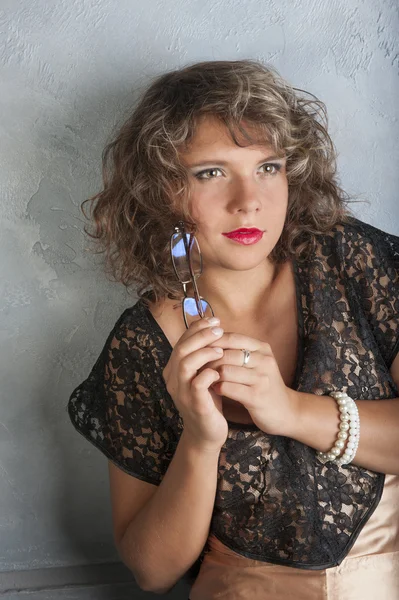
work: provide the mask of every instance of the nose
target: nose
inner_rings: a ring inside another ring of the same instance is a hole
[[[247,213],[256,212],[262,209],[261,193],[262,192],[257,183],[251,177],[239,177],[232,183],[231,194],[229,198],[228,207],[232,213],[240,212]]]

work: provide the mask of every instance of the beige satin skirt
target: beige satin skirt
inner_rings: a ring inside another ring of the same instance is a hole
[[[380,503],[362,530],[348,555],[339,566],[324,570],[312,571],[276,565],[246,558],[229,549],[215,537],[211,535],[208,540],[210,552],[206,554],[198,576],[190,592],[190,600],[380,600],[399,600],[399,475],[386,475],[385,483]]]

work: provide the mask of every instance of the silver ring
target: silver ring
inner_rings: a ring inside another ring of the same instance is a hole
[[[243,349],[242,350],[243,354],[244,352],[244,356],[242,366],[244,366],[248,364],[250,357],[251,352],[249,350]]]

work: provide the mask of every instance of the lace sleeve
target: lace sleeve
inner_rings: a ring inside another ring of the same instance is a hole
[[[115,326],[88,377],[71,394],[67,407],[70,419],[77,430],[110,460],[125,472],[144,481],[157,485],[161,482],[173,455],[169,448],[170,433],[156,395],[151,390],[151,357],[148,350],[142,342],[144,333],[131,330],[125,326]]]
[[[389,369],[399,350],[399,237],[382,231],[370,225],[363,224],[364,230],[354,261],[355,270],[354,275],[359,285],[364,309],[374,336],[386,364]]]

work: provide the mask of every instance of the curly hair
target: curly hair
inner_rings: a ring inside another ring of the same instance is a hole
[[[288,209],[282,234],[269,257],[275,263],[285,262],[289,258],[306,259],[315,242],[315,236],[328,232],[333,226],[350,218],[351,214],[347,206],[349,198],[336,182],[336,151],[327,129],[327,115],[325,105],[312,94],[292,87],[272,68],[253,60],[200,62],[162,75],[156,78],[140,98],[132,114],[102,151],[103,190],[82,202],[81,209],[86,218],[84,204],[90,202],[94,232],[85,231],[100,247],[99,252],[106,254],[105,266],[107,274],[127,287],[134,284],[140,298],[147,289],[157,299],[167,297],[177,299],[182,297],[181,287],[175,276],[169,254],[169,242],[175,222],[182,220],[196,228],[189,209],[190,189],[188,171],[179,159],[179,152],[190,145],[200,117],[209,114],[218,118],[227,127],[234,142],[238,145],[237,132],[245,136],[249,144],[254,142],[242,125],[249,122],[277,154],[287,156]]]

